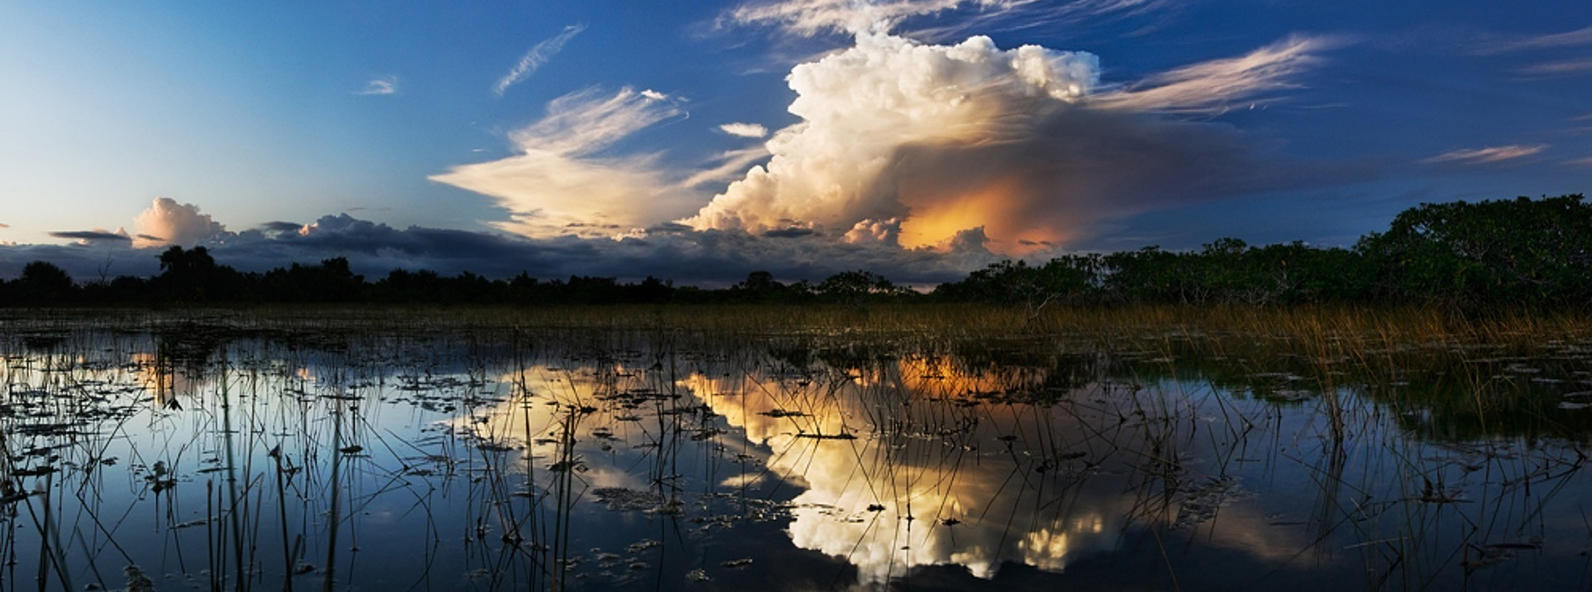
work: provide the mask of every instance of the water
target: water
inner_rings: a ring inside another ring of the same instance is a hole
[[[121,588],[132,564],[158,588],[397,590],[930,588],[1291,589],[1396,588],[1586,589],[1592,582],[1592,483],[1585,472],[1592,384],[1587,343],[1550,342],[1525,350],[1438,342],[1339,357],[1296,351],[1260,336],[983,341],[802,336],[728,338],[646,331],[233,331],[211,326],[19,329],[3,341],[4,506],[0,523],[0,589]]]

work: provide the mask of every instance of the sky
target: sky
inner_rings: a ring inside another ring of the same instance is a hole
[[[1582,193],[1592,189],[1592,4],[1585,2],[1338,2],[1127,0],[767,0],[746,2],[410,4],[331,2],[287,8],[263,5],[2,3],[0,16],[0,277],[14,277],[28,260],[50,259],[84,280],[157,272],[156,255],[169,246],[207,246],[221,262],[252,271],[343,255],[368,276],[399,267],[489,275],[661,277],[703,285],[729,283],[762,269],[787,282],[863,268],[907,284],[946,281],[996,260],[1142,248],[1193,249],[1220,237],[1344,247],[1417,203]]]

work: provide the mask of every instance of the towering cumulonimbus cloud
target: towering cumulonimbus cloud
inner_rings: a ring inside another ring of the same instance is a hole
[[[615,145],[642,130],[686,115],[681,101],[657,92],[622,89],[610,98],[590,89],[552,100],[543,119],[509,134],[516,153],[497,160],[454,167],[429,179],[492,197],[509,218],[491,225],[525,237],[637,238],[664,224],[761,236],[815,235],[848,244],[1024,255],[1039,254],[1100,236],[1110,221],[1145,211],[1289,186],[1317,173],[1284,163],[1269,147],[1214,117],[1231,109],[1260,107],[1276,99],[1276,91],[1298,87],[1297,75],[1318,63],[1333,40],[1295,35],[1235,57],[1195,62],[1128,82],[1103,83],[1100,59],[1089,53],[1027,45],[1003,49],[987,36],[973,36],[954,44],[930,43],[892,32],[908,23],[948,12],[974,12],[973,23],[1008,23],[1033,0],[776,0],[741,6],[722,17],[720,25],[769,26],[792,36],[852,35],[853,46],[793,67],[786,81],[795,95],[787,110],[800,121],[767,135],[761,146],[724,150],[694,170],[665,166],[658,153],[623,153]],[[1162,6],[1161,0],[1081,0],[1046,18],[1069,20],[1137,14]],[[759,124],[738,122],[719,126],[724,134],[760,140],[768,130]],[[700,188],[729,184],[711,197]]]
[[[156,197],[150,207],[139,214],[135,221],[136,234],[133,239],[133,246],[138,248],[171,245],[190,246],[226,233],[225,226],[213,220],[211,216],[200,213],[198,205],[182,204],[168,197]]]
[[[913,206],[899,185],[915,183],[914,174],[901,175],[899,155],[905,147],[968,146],[1007,141],[1080,98],[1098,83],[1098,61],[1093,55],[1028,46],[1002,51],[988,37],[974,37],[956,46],[925,45],[890,35],[860,35],[854,48],[793,69],[788,81],[797,96],[788,109],[803,121],[776,133],[766,144],[773,156],[767,167],[754,168],[694,216],[681,221],[696,228],[737,229],[760,232],[788,225],[793,220],[847,229],[864,220],[901,217],[910,225]],[[972,223],[954,230],[980,225],[975,218]]]
[[[1167,204],[1257,190],[1273,181],[1256,162],[1254,146],[1229,125],[1178,118],[1182,114],[1212,114],[1265,99],[1263,93],[1290,86],[1290,77],[1316,61],[1315,53],[1328,43],[1318,38],[1292,37],[1240,57],[1196,63],[1127,85],[1102,85],[1097,56],[1030,45],[1002,50],[989,37],[975,36],[955,45],[925,44],[891,34],[860,32],[853,47],[793,68],[787,82],[796,95],[788,110],[802,121],[773,134],[766,145],[772,156],[766,166],[754,167],[694,215],[679,221],[696,229],[738,229],[756,233],[803,223],[833,229],[850,240],[898,240],[903,247],[943,246],[964,231],[980,227],[995,251],[1018,254],[1087,237],[1094,222]]]

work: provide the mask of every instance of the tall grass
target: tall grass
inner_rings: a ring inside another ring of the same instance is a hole
[[[211,589],[291,588],[300,575],[331,591],[359,584],[358,546],[370,506],[402,497],[420,558],[415,587],[461,585],[456,573],[431,573],[433,565],[481,572],[479,588],[557,590],[581,586],[595,560],[585,522],[603,469],[642,482],[640,520],[730,529],[758,515],[804,532],[843,533],[805,546],[856,566],[859,582],[887,584],[930,562],[961,562],[971,570],[1016,560],[1058,572],[1073,558],[1066,546],[1107,548],[1144,532],[1154,537],[1165,584],[1198,582],[1182,552],[1259,530],[1263,541],[1242,546],[1294,568],[1299,557],[1364,563],[1367,587],[1428,585],[1462,565],[1468,577],[1544,530],[1542,508],[1586,491],[1576,439],[1589,433],[1542,394],[1580,365],[1589,323],[1576,315],[1459,319],[1420,309],[1276,309],[1144,307],[1046,310],[1043,315],[978,306],[871,306],[593,307],[549,309],[261,309],[34,319],[0,342],[6,413],[0,420],[0,473],[16,497],[1,549],[36,557],[36,581],[110,584],[100,574],[101,563],[148,561],[147,532],[131,533],[118,522],[132,519],[173,551],[183,572],[207,569]],[[1309,536],[1285,536],[1242,514],[1242,490],[1289,471],[1305,471],[1312,487],[1274,492],[1287,513],[1308,507]],[[69,461],[40,476],[27,473],[51,453]],[[122,468],[82,470],[118,449]],[[126,476],[131,495],[105,489],[106,474]],[[731,481],[719,473],[732,457],[744,470]],[[188,560],[203,530],[204,564]],[[128,323],[129,334],[102,331],[107,322]],[[128,362],[127,351],[166,353]],[[816,581],[839,586],[846,579],[827,573]]]

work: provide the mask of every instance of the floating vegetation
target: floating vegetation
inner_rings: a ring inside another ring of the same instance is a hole
[[[598,502],[606,505],[610,510],[621,511],[653,511],[663,506],[663,499],[658,493],[649,491],[640,491],[622,488],[598,488],[592,491]]]

